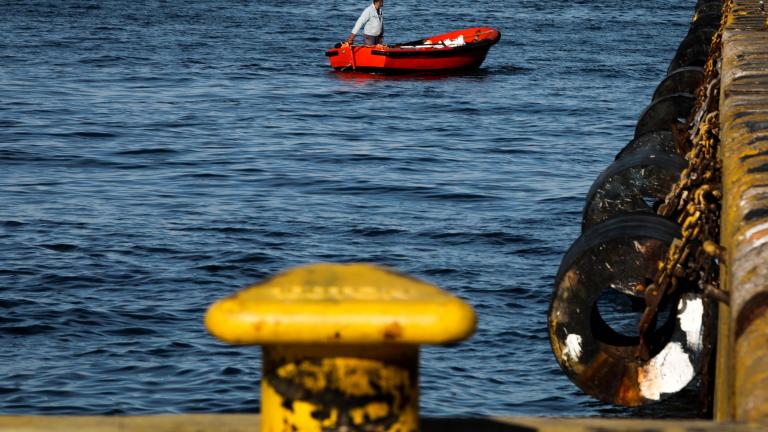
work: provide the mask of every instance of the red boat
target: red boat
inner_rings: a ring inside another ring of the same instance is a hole
[[[482,64],[489,50],[500,38],[500,31],[486,27],[476,27],[428,37],[421,40],[393,45],[358,46],[342,43],[325,52],[334,70],[347,71],[390,73],[427,72],[449,71],[476,68]]]

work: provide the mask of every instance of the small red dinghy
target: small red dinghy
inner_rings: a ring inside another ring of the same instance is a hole
[[[394,45],[352,46],[345,43],[339,44],[325,53],[335,70],[386,73],[433,72],[475,68],[479,67],[484,60],[490,47],[500,40],[500,31],[486,27],[476,27],[428,37],[421,40]]]

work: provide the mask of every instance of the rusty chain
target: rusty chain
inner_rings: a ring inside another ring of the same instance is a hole
[[[717,156],[719,141],[719,74],[723,31],[732,7],[732,0],[724,0],[723,13],[719,29],[713,36],[702,83],[696,90],[696,101],[687,125],[686,147],[691,149],[686,155],[688,166],[681,174],[680,178],[657,211],[661,215],[675,220],[682,228],[680,238],[673,241],[664,260],[659,262],[657,271],[651,283],[646,287],[638,287],[645,295],[645,309],[639,324],[640,342],[635,356],[642,360],[649,360],[649,328],[655,320],[662,301],[673,294],[687,281],[707,295],[723,300],[719,287],[717,262],[722,261],[719,243],[719,230],[721,187],[720,169],[721,163]]]

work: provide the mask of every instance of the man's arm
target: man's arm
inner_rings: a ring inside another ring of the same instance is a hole
[[[367,7],[362,13],[356,22],[347,41],[347,42],[351,44],[362,26],[370,19],[370,7]]]

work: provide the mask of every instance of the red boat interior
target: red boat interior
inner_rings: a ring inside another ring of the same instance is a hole
[[[429,37],[415,41],[386,46],[390,49],[434,49],[455,48],[469,44],[476,44],[480,42],[493,44],[499,40],[500,34],[497,29],[482,27],[459,30]]]

